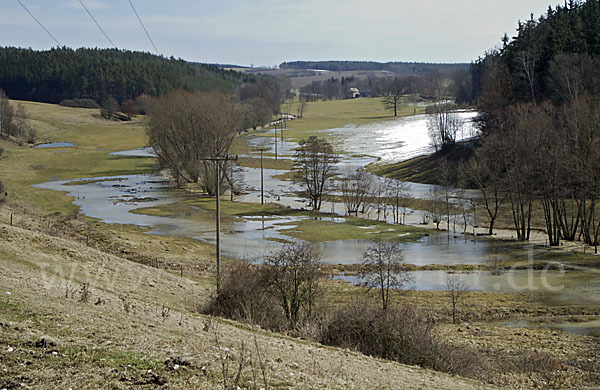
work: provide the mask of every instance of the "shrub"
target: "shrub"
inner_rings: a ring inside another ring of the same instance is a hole
[[[266,328],[277,328],[284,319],[277,303],[268,287],[266,282],[265,273],[256,266],[244,261],[238,261],[226,270],[220,292],[209,303],[204,312],[208,314],[232,319],[237,321],[257,324]]]
[[[354,302],[337,310],[322,337],[321,342],[328,345],[353,349],[365,354],[379,357],[411,365],[417,365],[441,371],[452,372],[458,372],[462,364],[456,360],[457,356],[452,348],[442,342],[436,332],[436,327],[432,319],[418,309],[408,306],[390,308],[386,310],[359,302]]]
[[[285,314],[290,329],[296,329],[303,322],[311,319],[315,314],[318,301],[322,294],[323,290],[320,282],[323,275],[320,269],[320,254],[311,244],[305,243],[285,244],[281,249],[270,254],[265,257],[265,266],[264,270],[267,284],[272,290],[279,303],[281,308]]]
[[[61,106],[77,108],[86,108],[97,109],[100,107],[96,101],[92,99],[86,98],[84,99],[66,99],[61,101],[60,104]]]
[[[269,329],[284,329],[297,331],[315,318],[322,290],[320,280],[323,276],[320,270],[319,254],[310,244],[301,243],[282,246],[280,250],[271,253],[265,257],[263,266],[256,266],[246,262],[237,262],[226,271],[220,292],[210,302],[205,310],[206,314],[216,315],[240,321],[253,323]]]

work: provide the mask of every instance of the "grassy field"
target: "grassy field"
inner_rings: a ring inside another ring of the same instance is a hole
[[[233,202],[223,199],[221,203],[221,217],[224,224],[234,222],[236,218],[258,216],[264,216],[266,220],[273,219],[277,221],[277,217],[290,217],[295,219],[291,222],[283,222],[277,225],[281,227],[280,233],[311,242],[318,242],[351,239],[361,239],[365,240],[380,239],[386,241],[416,241],[431,231],[424,229],[399,225],[391,225],[381,222],[349,217],[332,221],[337,215],[288,208],[273,204],[244,203],[236,201]],[[157,207],[142,208],[135,210],[136,213],[160,216],[179,216],[184,215],[196,219],[199,223],[207,220],[204,213],[197,213],[198,208],[208,211],[214,212],[216,206],[213,198],[203,197]]]
[[[294,141],[307,138],[314,135],[319,136],[323,136],[322,130],[337,128],[352,124],[358,125],[367,124],[380,121],[394,121],[393,111],[385,108],[383,104],[382,98],[358,98],[356,99],[348,99],[312,102],[307,104],[303,117],[295,120],[288,121],[284,136]],[[408,116],[413,114],[413,107],[411,103],[407,102],[400,105],[398,111],[398,117]],[[423,113],[423,107],[417,106],[417,113]],[[291,109],[292,113],[296,112],[296,102]],[[260,132],[256,132],[258,136],[261,136]]]
[[[45,182],[54,179],[65,179],[96,176],[109,176],[153,172],[153,159],[109,156],[110,152],[133,149],[146,146],[146,136],[142,121],[134,119],[130,122],[119,122],[103,120],[100,116],[98,110],[70,108],[41,103],[25,102],[17,102],[23,105],[29,114],[29,123],[36,130],[39,142],[71,142],[77,146],[70,148],[55,148],[38,149],[27,147],[20,147],[10,142],[0,141],[0,145],[6,150],[1,160],[3,168],[0,173],[0,179],[6,186],[10,199],[37,205],[47,211],[58,211],[71,214],[77,210],[69,198],[65,197],[63,193],[32,188],[31,185]]]

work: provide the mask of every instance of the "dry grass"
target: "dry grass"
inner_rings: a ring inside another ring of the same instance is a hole
[[[257,361],[255,349],[247,341],[256,337],[270,388],[306,388],[310,387],[349,388],[377,387],[382,388],[478,388],[483,386],[477,383],[429,371],[366,357],[360,354],[322,346],[262,331],[236,323],[195,314],[192,309],[211,295],[212,287],[202,282],[180,277],[161,270],[135,263],[76,242],[12,226],[0,225],[0,254],[3,260],[3,271],[0,275],[0,286],[12,293],[10,301],[2,300],[0,306],[0,385],[5,386],[22,383],[31,388],[80,387],[126,388],[134,386],[152,388],[164,382],[169,388],[218,388],[223,382],[221,351],[232,351],[228,358],[233,360],[232,367],[239,367],[243,339],[248,358]],[[77,292],[66,297],[68,289],[78,291],[83,283],[89,283],[89,300],[81,303]],[[251,381],[253,366],[249,363],[244,369],[244,381]],[[168,360],[178,358],[188,363],[175,370]],[[42,338],[56,344],[43,347],[35,347]],[[123,301],[129,302],[127,311]]]

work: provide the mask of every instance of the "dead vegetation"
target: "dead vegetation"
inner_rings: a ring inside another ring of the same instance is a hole
[[[0,248],[5,272],[0,273],[0,286],[13,294],[0,304],[0,389],[23,385],[30,388],[66,387],[153,388],[159,387],[180,388],[307,388],[316,387],[336,388],[397,387],[418,387],[426,379],[428,388],[481,388],[480,383],[367,357],[362,354],[324,346],[264,331],[252,326],[197,314],[189,310],[190,304],[207,300],[213,287],[203,279],[187,277],[133,262],[73,240],[15,226],[0,225]],[[38,342],[43,339],[55,344]]]

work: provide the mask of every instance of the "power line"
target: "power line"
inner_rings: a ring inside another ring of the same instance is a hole
[[[20,0],[17,0],[18,2],[27,12],[42,28],[57,44],[60,48],[62,46],[60,43],[44,26],[29,10]]]
[[[129,0],[129,2],[139,22],[146,34],[151,43],[155,50],[158,56],[160,54],[157,48],[149,34],[140,17],[138,13],[131,0]]]
[[[80,3],[97,26],[101,31],[114,48],[117,49],[117,47],[112,41],[109,37],[96,20],[88,9],[85,5],[82,0],[79,0]]]

